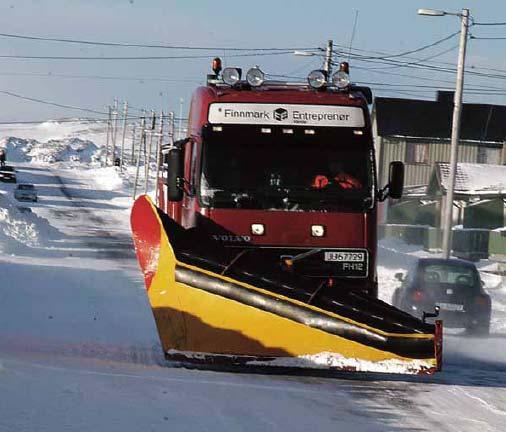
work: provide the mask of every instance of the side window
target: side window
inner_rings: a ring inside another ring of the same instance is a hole
[[[428,164],[429,158],[429,144],[425,143],[420,143],[406,142],[406,156],[405,160],[407,163],[422,164]]]
[[[197,143],[193,140],[192,145],[191,165],[190,168],[190,182],[195,188],[198,180],[197,164],[198,148]]]

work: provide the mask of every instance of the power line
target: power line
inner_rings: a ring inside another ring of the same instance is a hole
[[[471,35],[470,38],[474,40],[506,40],[506,37],[478,37]]]
[[[407,62],[403,65],[388,66],[379,68],[374,68],[377,70],[387,70],[395,68],[404,67],[406,67],[410,65],[416,65],[420,64],[425,63],[433,59],[441,56],[447,54],[447,53],[455,50],[459,46],[458,44],[449,48],[437,53],[425,58],[410,62]],[[340,52],[336,52],[337,55]],[[356,58],[358,57],[353,57]],[[368,57],[363,57],[366,58]]]
[[[395,54],[384,55],[380,56],[371,56],[367,58],[379,60],[382,59],[388,59],[396,57],[404,57],[410,54],[413,54],[427,49],[433,47],[446,41],[454,37],[460,33],[460,30],[429,44],[427,44],[418,48],[403,52]],[[347,53],[343,53],[344,57]]]
[[[505,69],[490,68],[488,67],[472,65],[468,65],[466,68],[466,72],[473,70],[479,70],[497,72],[501,72],[506,73]],[[369,58],[358,53],[359,52],[369,53],[384,54],[388,54],[383,51],[371,50],[367,50],[356,48],[353,49],[353,51],[357,51],[357,53],[353,55],[360,57]],[[454,63],[439,61],[432,61],[431,63],[450,66],[450,67],[454,67],[455,65]],[[333,45],[341,48],[341,50],[346,50],[349,48],[337,44]],[[422,59],[414,57],[410,57],[406,56],[406,59],[412,59],[418,61]],[[348,55],[342,51],[337,53],[335,54]],[[367,70],[375,70],[371,68]],[[354,68],[358,68],[355,65]],[[380,70],[380,68],[376,68]],[[391,72],[388,73],[392,74]]]
[[[80,79],[103,80],[128,81],[143,81],[166,82],[172,82],[179,83],[183,82],[192,83],[201,83],[203,80],[193,79],[175,79],[159,77],[139,77],[117,76],[86,75],[61,74],[57,73],[15,72],[0,72],[0,76],[15,76],[38,77],[57,78]]]
[[[473,25],[480,26],[506,26],[506,22],[474,22]]]
[[[101,114],[105,115],[107,113],[99,111],[75,106],[67,105],[36,98],[21,95],[8,91],[0,90],[0,94],[4,94],[13,97],[21,99],[39,103],[58,107],[63,108],[76,110],[93,113],[97,114]]]
[[[435,66],[428,64],[409,64],[411,63],[399,60],[372,60],[368,57],[356,56],[356,54],[353,58],[354,60],[370,63],[375,63],[388,65],[393,66],[402,66],[413,69],[426,70],[436,71],[446,73],[455,74],[456,70],[455,67],[450,68]],[[470,75],[495,79],[506,79],[506,74],[492,74],[479,72],[473,71],[475,70],[466,69],[466,73]]]
[[[151,48],[170,49],[193,50],[220,51],[226,50],[229,51],[274,51],[315,50],[319,47],[289,47],[281,48],[277,47],[268,48],[264,47],[256,48],[229,47],[203,46],[183,46],[175,45],[153,44],[128,43],[118,42],[94,41],[66,38],[55,38],[16,34],[4,33],[0,33],[0,37],[39,41],[45,41],[65,43],[101,46],[120,47]]]
[[[215,55],[174,56],[119,56],[115,57],[99,56],[50,56],[6,55],[0,55],[0,58],[9,59],[41,60],[162,60],[185,59],[211,59],[215,57]],[[243,54],[233,54],[227,57],[246,57],[267,56],[280,55],[293,54],[293,51],[262,52]]]

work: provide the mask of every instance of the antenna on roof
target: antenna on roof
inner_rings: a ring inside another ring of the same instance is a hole
[[[357,24],[358,20],[358,16],[359,12],[358,10],[355,10],[355,16],[353,28],[352,33],[350,40],[349,50],[348,57],[348,62],[350,61],[351,51],[356,29]]]

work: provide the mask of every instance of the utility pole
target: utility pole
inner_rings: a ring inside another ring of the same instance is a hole
[[[145,110],[142,110],[140,126],[141,130],[140,140],[138,150],[136,165],[136,172],[134,184],[133,195],[134,201],[136,198],[138,180],[139,176],[140,167],[141,153],[143,145],[145,150],[146,145],[145,126]]]
[[[183,109],[183,105],[184,99],[182,98],[180,98],[180,103],[179,116],[178,135],[178,139],[182,139],[182,123]]]
[[[447,190],[444,216],[443,245],[443,258],[449,258],[451,253],[451,245],[453,217],[453,207],[455,180],[457,168],[458,152],[458,146],[460,135],[460,125],[462,105],[462,99],[464,80],[464,72],[466,49],[469,20],[469,9],[463,9],[460,16],[461,20],[461,27],[459,49],[455,96],[452,127],[449,182]]]
[[[118,101],[116,98],[114,101],[113,115],[114,121],[113,121],[112,142],[112,165],[116,164],[115,163],[116,142],[117,132],[118,112]]]
[[[168,115],[168,138],[169,146],[173,146],[174,144],[174,133],[175,129],[174,118],[174,113],[172,110]]]
[[[121,143],[120,164],[120,170],[121,172],[123,168],[124,158],[124,151],[125,139],[127,124],[128,104],[127,100],[124,102],[123,111],[123,124],[122,139]]]
[[[164,117],[163,110],[160,113],[160,120],[158,132],[158,136],[156,152],[156,166],[155,189],[155,199],[158,205],[159,204],[158,199],[159,180],[161,160],[161,150],[163,142]]]
[[[145,160],[145,193],[146,195],[148,191],[149,181],[149,177],[150,165],[152,150],[152,144],[154,135],[154,131],[156,126],[156,112],[152,109],[151,116],[150,135],[147,156]]]
[[[332,62],[333,44],[333,40],[328,40],[327,45],[326,52],[325,61],[323,69],[326,71],[328,79],[330,79],[330,76],[332,72]]]
[[[136,134],[137,124],[134,124],[132,129],[131,146],[131,157],[130,159],[132,166],[135,162],[135,144]]]
[[[107,166],[108,160],[108,153],[110,136],[111,124],[111,107],[109,104],[108,111],[107,129],[106,136],[106,140],[105,155],[104,166]]]

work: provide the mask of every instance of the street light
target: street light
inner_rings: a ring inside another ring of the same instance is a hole
[[[432,16],[443,16],[447,14],[445,11],[429,9],[418,9],[418,13],[419,15]]]
[[[458,145],[460,134],[460,121],[462,106],[462,98],[464,79],[464,71],[466,48],[469,19],[469,9],[462,9],[462,13],[451,13],[444,11],[428,9],[419,9],[417,14],[428,16],[441,16],[448,15],[459,16],[461,19],[461,25],[459,49],[454,107],[453,115],[451,139],[450,169],[449,184],[448,182],[443,227],[443,254],[444,258],[449,258],[451,250],[451,241],[452,219],[453,202],[458,153]]]

